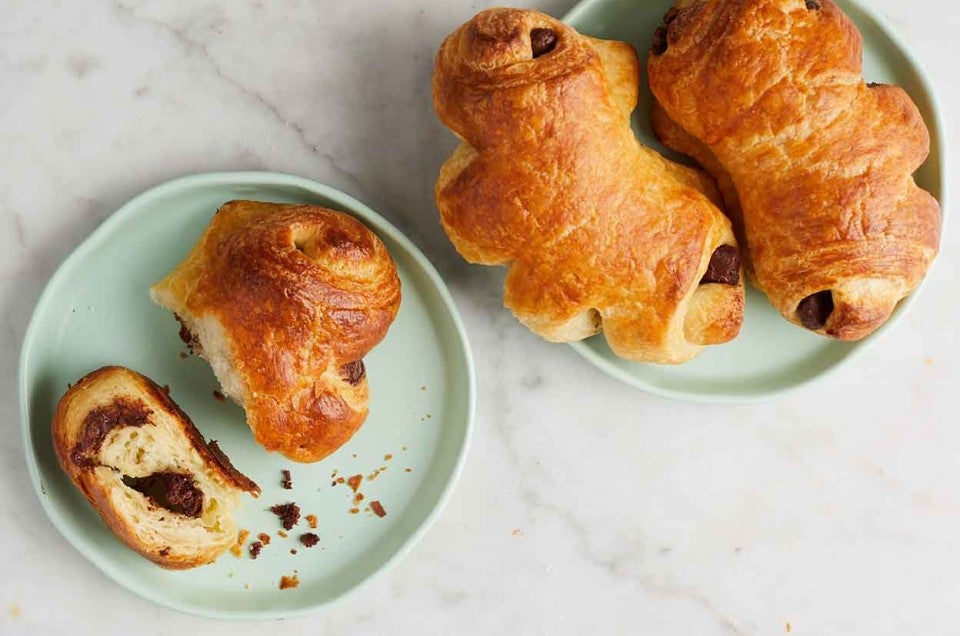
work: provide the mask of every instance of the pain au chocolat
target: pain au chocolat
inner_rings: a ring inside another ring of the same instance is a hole
[[[181,336],[195,353],[210,363],[224,393],[243,406],[255,439],[267,449],[301,462],[316,462],[336,450],[357,431],[367,416],[369,395],[363,357],[384,338],[400,305],[400,283],[394,262],[380,239],[359,221],[347,214],[317,206],[235,201],[223,204],[188,257],[150,291],[154,301],[173,312],[181,324]]]
[[[717,178],[738,231],[751,278],[787,320],[820,334],[849,341],[863,338],[885,322],[898,302],[913,291],[926,274],[938,250],[941,224],[938,202],[911,177],[927,157],[931,142],[921,114],[907,93],[897,86],[866,83],[862,77],[862,38],[853,22],[830,0],[679,0],[667,15],[648,57],[649,83],[659,105],[653,116],[654,129],[664,144],[695,158]]]
[[[53,445],[60,465],[120,540],[146,558],[168,569],[185,569],[209,563],[236,542],[237,532],[234,516],[244,492],[258,496],[261,488],[234,468],[215,443],[207,443],[186,414],[181,411],[166,392],[145,376],[124,367],[103,367],[81,378],[60,400],[52,424]]]
[[[719,198],[711,179],[698,171],[671,162],[637,142],[629,118],[637,102],[640,67],[635,49],[626,43],[591,39],[541,12],[515,9],[492,9],[481,12],[449,36],[439,48],[433,79],[433,100],[438,116],[463,141],[442,167],[436,187],[436,200],[444,229],[459,252],[470,262],[508,267],[503,301],[530,330],[551,341],[577,341],[602,331],[612,350],[621,357],[644,362],[681,363],[697,355],[706,346],[730,341],[741,327],[744,292],[736,240],[730,224],[712,200]]]

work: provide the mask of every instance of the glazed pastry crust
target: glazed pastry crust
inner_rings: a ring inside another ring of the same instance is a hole
[[[710,179],[698,171],[672,163],[639,144],[630,126],[630,114],[636,104],[640,69],[634,48],[625,43],[590,39],[542,13],[511,9],[492,9],[478,14],[446,39],[438,52],[433,81],[434,106],[441,120],[464,141],[441,168],[435,195],[445,231],[459,252],[470,262],[509,266],[503,301],[524,325],[550,341],[575,341],[602,330],[612,350],[619,356],[638,361],[677,363],[693,358],[706,345],[728,341],[738,333],[742,319],[743,285],[699,284],[716,247],[737,244],[730,223],[710,199],[720,199]],[[554,31],[557,44],[547,53],[533,58],[530,33],[536,28]]]
[[[154,301],[175,313],[199,342],[199,354],[211,363],[225,393],[244,407],[255,439],[266,448],[301,462],[319,461],[349,440],[367,417],[369,390],[361,359],[383,339],[400,306],[400,283],[393,260],[377,236],[352,216],[317,206],[235,201],[223,205],[191,253],[174,271],[150,290]]]
[[[233,516],[243,491],[258,496],[261,488],[235,469],[215,444],[208,444],[189,419],[164,390],[143,375],[122,367],[104,367],[85,376],[69,389],[59,402],[52,424],[53,445],[59,464],[121,541],[143,556],[167,569],[186,569],[211,562],[236,541],[237,532]],[[190,475],[203,495],[203,511],[195,519],[155,506],[141,493],[124,484],[122,477],[142,478],[158,472],[173,472]],[[89,416],[97,410],[117,407],[135,411],[134,415],[121,416],[96,445],[85,447],[83,440],[95,435],[87,428],[98,425]]]
[[[797,307],[808,296],[830,290],[834,308],[817,332],[847,341],[862,338],[886,321],[896,304],[921,282],[938,251],[941,224],[938,201],[915,184],[912,174],[926,159],[931,140],[917,107],[903,90],[894,86],[866,84],[861,77],[862,39],[855,26],[831,0],[685,0],[669,13],[657,39],[662,52],[651,51],[648,64],[650,86],[662,110],[654,112],[654,129],[664,144],[694,157],[717,178],[739,232],[754,280],[786,319],[801,325]]]

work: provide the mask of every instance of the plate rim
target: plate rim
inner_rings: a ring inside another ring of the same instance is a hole
[[[414,242],[384,217],[354,197],[333,187],[289,173],[265,171],[227,171],[188,174],[157,184],[136,195],[112,213],[71,250],[48,279],[34,307],[21,343],[18,365],[17,389],[24,453],[32,486],[48,519],[69,544],[102,574],[124,589],[154,604],[195,616],[231,620],[273,620],[314,614],[350,598],[397,564],[410,552],[439,518],[450,499],[464,469],[475,427],[477,392],[476,369],[468,334],[454,299],[444,281],[430,260]],[[54,285],[90,247],[95,238],[108,233],[127,216],[150,200],[172,192],[212,185],[296,186],[330,199],[377,232],[386,235],[409,253],[426,274],[451,318],[466,376],[466,407],[464,432],[451,473],[430,511],[406,537],[398,549],[365,578],[352,587],[329,599],[289,609],[225,610],[193,605],[170,598],[158,598],[151,595],[151,586],[142,586],[123,579],[111,568],[103,567],[99,557],[90,553],[75,540],[68,526],[68,520],[54,511],[42,484],[31,432],[27,364],[39,325],[39,314],[48,302]]]
[[[793,384],[739,395],[721,391],[702,391],[696,392],[659,386],[647,382],[623,370],[589,346],[586,340],[568,343],[578,354],[604,373],[646,393],[677,401],[708,404],[751,404],[785,396],[825,380],[860,357],[865,350],[872,348],[888,334],[914,304],[940,260],[936,257],[924,277],[911,294],[900,302],[889,319],[868,337],[855,343],[853,347],[827,369]],[[836,0],[840,5],[848,4],[871,19],[883,35],[891,41],[907,63],[911,72],[918,80],[930,103],[930,112],[923,113],[930,124],[930,136],[937,141],[939,167],[940,195],[938,200],[940,207],[941,232],[938,250],[942,249],[944,232],[946,228],[949,193],[949,154],[941,99],[928,73],[904,38],[885,16],[869,7],[862,0]],[[602,4],[610,0],[580,0],[560,18],[565,25],[577,19],[593,5]]]

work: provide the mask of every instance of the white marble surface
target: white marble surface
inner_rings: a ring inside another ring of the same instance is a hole
[[[920,301],[892,334],[828,382],[779,401],[752,406],[706,406],[672,402],[642,394],[601,374],[566,347],[539,342],[501,309],[495,275],[462,263],[443,236],[430,195],[437,168],[454,141],[436,121],[428,98],[432,56],[440,38],[487,2],[226,0],[188,2],[5,0],[0,21],[0,410],[6,432],[0,441],[0,633],[11,634],[104,633],[236,635],[278,628],[289,634],[425,633],[780,634],[888,634],[955,634],[960,632],[960,431],[955,403],[960,362],[957,229],[948,227],[939,261]],[[314,617],[287,621],[282,627],[201,620],[154,606],[112,583],[64,542],[43,515],[24,466],[14,385],[19,345],[35,300],[55,267],[98,223],[133,195],[158,182],[193,171],[264,169],[302,174],[354,194],[398,225],[429,255],[449,283],[472,337],[480,382],[478,427],[466,471],[444,515],[408,558],[357,596]],[[869,1],[900,29],[939,88],[948,125],[959,108],[960,11],[950,0]],[[558,16],[570,8],[571,0],[530,0]],[[947,147],[960,148],[957,128],[950,126]]]

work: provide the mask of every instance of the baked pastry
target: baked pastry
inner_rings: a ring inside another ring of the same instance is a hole
[[[709,176],[673,163],[638,142],[630,126],[630,114],[637,102],[640,66],[634,48],[625,43],[588,38],[543,13],[517,9],[489,9],[478,14],[443,41],[436,60],[432,95],[438,116],[463,142],[442,166],[435,192],[443,227],[460,254],[473,263],[509,266],[503,301],[526,327],[550,341],[577,341],[602,331],[615,354],[630,360],[676,364],[694,357],[705,347],[735,338],[742,322],[743,286],[735,237],[730,224],[712,201],[718,196]]]
[[[844,340],[857,340],[871,333],[888,318],[896,304],[919,284],[937,253],[941,226],[938,202],[911,178],[928,154],[930,141],[923,119],[908,95],[899,87],[865,83],[861,77],[862,38],[851,20],[830,0],[681,0],[667,15],[649,54],[649,84],[661,108],[653,117],[655,131],[666,145],[691,155],[718,178],[733,218],[739,217],[740,237],[752,277],[785,318],[812,331]]]
[[[165,391],[143,375],[121,366],[101,367],[76,382],[59,401],[52,424],[53,445],[60,465],[120,540],[136,552],[167,569],[186,569],[211,562],[236,541],[237,531],[233,516],[244,492],[259,496],[260,488],[236,469],[214,442],[206,443],[187,415],[181,411]]]
[[[181,324],[180,334],[192,351],[210,363],[224,393],[243,406],[255,439],[267,449],[301,462],[317,461],[336,450],[356,432],[367,416],[369,391],[362,358],[383,339],[399,308],[400,284],[394,262],[377,236],[352,216],[317,206],[234,201],[222,205],[188,257],[150,291],[153,301],[173,312]]]

